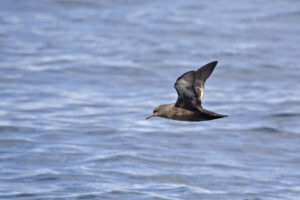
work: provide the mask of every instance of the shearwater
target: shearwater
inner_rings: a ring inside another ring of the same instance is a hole
[[[145,119],[148,119],[156,116],[175,120],[188,121],[203,121],[216,119],[220,118],[227,117],[227,115],[220,114],[207,110],[202,107],[202,100],[204,92],[204,86],[205,82],[211,74],[217,64],[217,61],[215,61],[207,64],[195,71],[190,71],[185,73],[178,78],[174,85],[175,88],[178,94],[178,97],[176,103],[160,105],[154,109],[152,114]]]

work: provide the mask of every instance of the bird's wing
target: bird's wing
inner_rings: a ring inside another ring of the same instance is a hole
[[[195,73],[195,78],[194,82],[193,87],[197,95],[197,102],[200,107],[202,103],[202,99],[204,94],[204,86],[205,82],[209,77],[213,71],[216,65],[217,65],[217,61],[215,61],[207,64],[198,69]]]
[[[197,104],[197,95],[193,87],[195,78],[195,71],[190,71],[183,74],[183,75],[178,78],[174,85],[175,88],[178,94],[178,98],[176,102],[175,106],[188,109],[192,109],[196,108]]]
[[[218,62],[212,62],[205,65],[196,71],[190,71],[185,73],[177,79],[177,80],[174,85],[175,88],[178,94],[178,98],[175,104],[175,106],[188,109],[198,109],[198,106],[202,107],[201,106],[202,99],[204,91],[204,84],[207,78],[209,77],[217,63]]]

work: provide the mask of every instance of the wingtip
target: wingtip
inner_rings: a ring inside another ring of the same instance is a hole
[[[212,61],[211,64],[217,65],[218,61],[216,60],[214,61]]]
[[[218,118],[224,118],[229,116],[227,115],[219,114],[215,117]]]
[[[197,71],[201,70],[205,70],[210,69],[211,71],[212,72],[216,66],[218,62],[217,60],[210,62],[200,67]]]
[[[204,82],[207,80],[215,68],[218,62],[219,61],[213,61],[211,62],[210,62],[200,67],[196,72],[196,79],[197,79]]]

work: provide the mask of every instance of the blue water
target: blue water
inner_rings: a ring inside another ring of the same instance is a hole
[[[99,1],[93,0],[69,0],[38,1],[0,0],[0,199],[103,199],[148,200],[152,199],[169,200],[229,199],[248,200],[300,199],[300,61],[300,0],[277,1],[273,0],[260,1],[256,0],[232,1],[166,0],[162,1],[138,0]],[[145,119],[156,105],[175,102],[177,97],[173,84],[181,74],[215,60],[219,62],[212,76],[207,80],[203,107],[219,113],[228,114],[228,118],[196,123],[174,121],[161,118]]]

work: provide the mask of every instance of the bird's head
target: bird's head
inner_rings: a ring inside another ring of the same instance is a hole
[[[148,119],[152,117],[159,116],[163,116],[165,108],[166,108],[166,105],[160,105],[158,106],[154,109],[152,114],[145,118]]]

